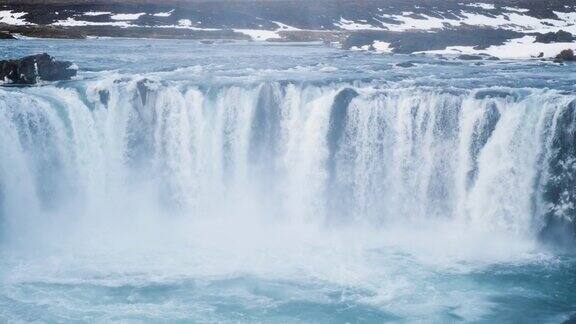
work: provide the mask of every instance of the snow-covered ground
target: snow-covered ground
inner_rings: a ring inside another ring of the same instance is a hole
[[[375,41],[370,45],[365,45],[358,47],[352,47],[351,50],[373,50],[380,53],[392,53],[392,51],[391,44],[387,42],[381,41]]]
[[[245,34],[249,36],[255,41],[264,41],[274,39],[279,39],[282,37],[275,31],[264,30],[250,29],[234,29],[234,31],[240,33]]]
[[[102,11],[98,12],[87,12],[83,14],[86,16],[95,16],[106,15],[110,15],[113,13],[109,12],[105,12]]]
[[[502,30],[510,34],[501,39],[481,43],[482,36],[478,35],[478,45],[483,45],[484,50],[477,50],[469,42],[465,44],[452,43],[440,50],[437,44],[421,52],[451,54],[476,54],[483,53],[505,58],[526,58],[538,56],[543,52],[545,57],[552,57],[565,48],[576,48],[576,43],[535,43],[536,35],[552,32],[564,31],[576,35],[576,0],[567,0],[565,5],[550,1],[504,5],[493,0],[470,2],[461,2],[448,5],[440,0],[431,0],[420,5],[410,5],[402,0],[373,1],[375,5],[365,5],[360,2],[349,2],[363,10],[352,10],[345,5],[325,11],[321,5],[316,8],[303,5],[288,6],[285,12],[278,8],[274,15],[269,15],[270,11],[249,7],[235,18],[235,10],[223,5],[220,11],[184,8],[173,5],[163,5],[147,7],[108,6],[78,7],[65,8],[43,6],[41,10],[35,12],[27,7],[0,5],[0,24],[17,26],[32,25],[45,25],[68,27],[107,26],[120,28],[143,27],[210,32],[217,31],[232,31],[249,36],[254,41],[281,40],[287,33],[332,32],[347,35],[365,32],[376,33],[387,33],[420,32],[434,34],[449,30],[480,28]],[[386,41],[375,39],[356,44],[353,49],[377,51],[383,53],[395,52],[397,45],[385,37]],[[50,19],[38,19],[34,17],[47,15]],[[300,15],[307,15],[308,19],[301,19]],[[279,2],[270,2],[270,6]],[[254,14],[249,13],[253,8]],[[314,0],[319,2],[328,0]]]
[[[350,20],[343,18],[336,24],[339,28],[350,31],[385,31],[402,32],[413,31],[436,32],[448,28],[471,27],[502,29],[527,35],[522,37],[511,39],[500,45],[493,45],[481,50],[477,49],[473,46],[449,46],[441,50],[422,51],[423,53],[446,54],[486,54],[502,58],[517,58],[521,59],[539,57],[550,58],[556,56],[562,50],[571,48],[576,50],[576,42],[537,43],[535,34],[563,31],[576,35],[576,11],[567,12],[553,11],[557,19],[546,18],[542,19],[530,15],[528,9],[511,7],[507,6],[498,8],[494,4],[482,3],[474,3],[466,5],[471,11],[465,10],[455,14],[451,17],[442,18],[410,11],[405,11],[398,15],[384,13],[380,10],[376,17],[376,23],[369,23],[365,20]],[[376,52],[391,53],[390,43],[376,40],[371,44],[353,47],[356,50],[375,50]],[[484,10],[479,12],[478,8]]]
[[[174,10],[170,10],[172,11],[164,12],[160,12],[153,14],[153,16],[158,17],[170,17],[172,14]]]
[[[111,16],[111,19],[114,20],[136,20],[140,17],[146,14],[147,13],[137,13],[135,14],[115,14]]]
[[[443,50],[424,51],[423,53],[438,54],[486,54],[500,58],[511,59],[518,59],[535,58],[541,55],[545,58],[550,58],[554,57],[563,50],[570,48],[576,48],[576,43],[563,43],[565,42],[547,44],[539,43],[535,43],[535,36],[526,36],[521,38],[511,40],[502,45],[491,46],[484,50],[479,50],[475,49],[471,46],[450,46]]]
[[[24,12],[13,12],[10,10],[0,10],[0,23],[11,25],[26,25],[27,23],[22,17],[27,14]]]
[[[93,22],[78,20],[70,17],[64,20],[59,20],[51,25],[58,26],[68,27],[91,26],[109,26],[120,27],[124,28],[133,26],[129,23],[124,21],[106,22]]]
[[[488,12],[483,13],[461,12],[458,19],[433,17],[425,14],[416,14],[413,12],[405,12],[401,15],[380,14],[376,15],[375,19],[384,18],[388,21],[392,20],[397,23],[390,23],[382,20],[377,24],[370,24],[365,21],[353,21],[342,18],[335,25],[341,29],[354,31],[357,30],[374,30],[404,32],[405,31],[416,30],[431,31],[435,29],[442,29],[448,27],[454,27],[469,26],[502,28],[518,32],[529,33],[537,33],[556,32],[560,30],[576,33],[576,12],[554,12],[560,19],[540,19],[518,11],[520,10],[507,7],[509,11],[501,14],[495,15]]]

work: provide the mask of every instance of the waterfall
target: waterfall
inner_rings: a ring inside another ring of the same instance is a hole
[[[323,226],[344,226],[351,224],[386,227],[390,225],[417,226],[431,220],[453,221],[487,231],[501,231],[525,238],[554,238],[550,233],[574,234],[576,192],[573,185],[576,172],[576,96],[550,90],[514,89],[443,90],[429,87],[398,88],[368,83],[313,84],[293,82],[275,82],[240,84],[200,85],[135,78],[92,80],[74,88],[48,87],[0,89],[0,213],[3,240],[16,241],[43,234],[46,226],[61,227],[96,219],[101,223],[126,220],[146,212],[161,213],[165,217],[216,218],[247,217]]]

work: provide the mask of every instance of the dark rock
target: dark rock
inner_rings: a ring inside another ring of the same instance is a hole
[[[501,117],[501,115],[495,103],[491,102],[486,107],[482,113],[483,117],[478,119],[473,128],[473,134],[471,140],[469,153],[471,157],[470,161],[472,162],[470,170],[468,172],[466,179],[466,188],[469,189],[473,186],[477,179],[479,168],[478,156],[488,142],[496,128],[497,125]]]
[[[475,99],[482,100],[488,98],[505,98],[510,97],[515,100],[519,99],[517,94],[502,90],[498,90],[490,89],[488,90],[482,90],[478,91],[475,95]]]
[[[250,161],[262,171],[266,170],[271,173],[274,167],[270,162],[272,156],[276,156],[280,144],[278,140],[280,138],[282,102],[280,98],[280,89],[275,83],[265,83],[260,89],[253,116],[251,130],[251,136],[249,150]]]
[[[45,25],[10,25],[0,24],[0,28],[6,33],[13,35],[18,34],[28,37],[40,38],[81,39],[87,36],[85,32],[81,28]]]
[[[0,31],[0,39],[16,39],[12,34],[6,31]]]
[[[119,84],[126,83],[130,81],[130,79],[126,77],[122,77],[119,79],[114,80],[114,84]]]
[[[27,85],[34,84],[41,80],[50,81],[69,80],[77,74],[77,70],[72,68],[73,63],[65,61],[57,61],[47,54],[42,54],[25,57],[21,59],[0,61],[0,79],[16,84],[20,84]]]
[[[334,158],[344,135],[344,132],[348,116],[348,108],[353,99],[355,99],[359,94],[354,89],[346,88],[339,93],[335,98],[332,107],[330,118],[328,135],[327,136],[327,140],[329,144],[330,152],[330,163],[334,163],[335,159]]]
[[[478,55],[476,55],[462,54],[457,57],[457,59],[464,60],[483,60],[483,57]]]
[[[567,49],[560,52],[555,58],[555,62],[574,61],[576,61],[576,57],[573,50],[571,49]]]
[[[415,64],[409,61],[408,62],[404,62],[396,64],[397,67],[408,68],[417,66]]]
[[[539,52],[541,53],[538,55],[538,58],[543,58],[544,57],[544,53],[543,52]]]
[[[569,32],[568,32],[561,30],[557,32],[556,33],[552,32],[537,35],[536,38],[535,42],[549,44],[547,43],[567,42],[571,42],[575,40],[576,40],[576,37]]]
[[[462,63],[461,62],[451,61],[447,60],[449,59],[444,59],[431,63],[433,64],[443,66],[455,66],[462,65]]]
[[[576,313],[574,314],[572,314],[568,319],[563,322],[563,324],[576,324]]]
[[[102,104],[106,106],[107,106],[110,98],[110,94],[108,90],[101,90],[97,93],[99,94],[99,98]]]
[[[152,82],[148,79],[142,79],[137,82],[137,87],[138,93],[140,97],[142,105],[145,106],[147,102],[149,92],[151,92],[150,86]]]
[[[326,138],[329,149],[329,157],[327,162],[328,178],[328,185],[326,189],[331,191],[328,202],[328,209],[335,215],[343,215],[348,214],[353,203],[349,198],[353,196],[349,191],[349,187],[339,182],[338,175],[338,170],[337,155],[341,151],[346,140],[346,126],[348,122],[350,105],[355,98],[359,96],[358,92],[350,88],[346,88],[339,92],[335,98],[331,108],[328,133]]]
[[[156,82],[149,79],[145,78],[137,81],[136,86],[133,93],[132,100],[135,104],[134,108],[141,123],[147,127],[149,127],[154,121],[156,117],[155,110],[150,108],[148,103],[155,102],[157,94],[156,89]],[[131,83],[133,80],[128,81]]]

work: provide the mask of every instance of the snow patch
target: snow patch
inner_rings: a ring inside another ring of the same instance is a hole
[[[379,25],[370,24],[363,21],[353,21],[342,18],[334,25],[344,30],[376,30],[402,32],[412,30],[432,31],[436,29],[442,29],[447,26],[454,27],[459,27],[465,25],[484,27],[501,28],[518,32],[529,33],[535,32],[539,33],[556,32],[560,30],[564,30],[576,34],[576,12],[554,12],[560,19],[541,19],[525,14],[529,10],[510,7],[504,7],[505,12],[498,15],[465,11],[460,12],[458,18],[443,18],[435,17],[420,13],[418,18],[411,17],[414,13],[410,11],[403,12],[399,15],[385,14],[379,14],[376,18],[380,17],[397,21],[398,24],[381,21]],[[485,4],[477,4],[471,5],[485,10],[492,9],[493,4],[489,7]]]
[[[116,20],[136,20],[143,15],[145,15],[145,13],[137,13],[135,14],[115,14],[111,16],[111,19]]]
[[[178,26],[185,28],[193,27],[192,26],[192,21],[188,19],[182,19],[178,20]]]
[[[472,4],[468,4],[468,6],[480,8],[487,10],[491,10],[495,9],[495,8],[494,4],[482,3],[470,3]]]
[[[126,22],[90,22],[86,21],[76,20],[70,17],[65,20],[60,20],[52,24],[52,25],[57,26],[74,27],[85,26],[104,26],[127,27],[131,27],[132,25]]]
[[[10,10],[0,10],[0,23],[11,25],[28,25],[30,24],[23,19],[20,18],[27,14],[24,12],[13,12]]]
[[[514,12],[518,12],[525,13],[531,11],[528,9],[505,6],[501,8],[507,11]]]
[[[576,24],[576,12],[558,12],[554,11],[554,12],[560,19],[564,21],[566,25],[572,25]]]
[[[382,41],[374,41],[372,45],[375,51],[381,53],[390,53],[392,52],[392,48],[389,46],[392,44]]]
[[[282,37],[275,31],[264,30],[244,29],[234,29],[235,32],[241,33],[250,36],[253,40],[258,41],[264,41],[272,39],[279,39]]]
[[[551,44],[534,43],[536,36],[525,36],[521,38],[511,40],[502,45],[497,45],[491,46],[484,50],[476,50],[471,46],[450,46],[443,50],[425,51],[421,53],[454,55],[463,54],[486,54],[505,59],[525,59],[538,57],[542,52],[544,58],[553,58],[563,50],[568,49],[576,49],[576,43],[549,43]]]
[[[301,29],[297,28],[296,28],[292,26],[287,25],[277,21],[271,21],[275,24],[279,26],[279,32],[280,30],[285,31],[296,31]]]
[[[11,35],[13,36],[13,37],[19,40],[26,40],[39,39],[39,38],[27,36],[17,33],[15,33]]]
[[[335,22],[335,26],[340,28],[344,30],[382,30],[384,29],[365,23],[360,23],[345,19],[345,18],[341,17],[340,21],[336,23]]]
[[[103,12],[85,12],[84,15],[87,16],[95,16],[106,15],[110,15],[113,13],[109,12],[105,12],[101,11]]]
[[[392,48],[389,46],[392,44],[382,41],[375,41],[370,45],[365,45],[358,47],[359,46],[354,46],[350,48],[350,50],[355,51],[366,51],[373,50],[379,53],[392,53]]]
[[[174,9],[171,10],[167,12],[161,12],[153,14],[153,16],[158,17],[170,17],[174,11]]]
[[[184,29],[200,31],[215,31],[220,30],[222,29],[208,28],[203,28],[195,27],[194,23],[191,20],[187,19],[182,19],[178,21],[178,25],[157,25],[153,27],[156,28],[165,28]],[[202,23],[198,21],[196,25],[200,25]]]

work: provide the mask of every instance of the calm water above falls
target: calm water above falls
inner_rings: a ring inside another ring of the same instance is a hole
[[[281,45],[246,43],[206,44],[184,41],[121,40],[55,41],[26,40],[2,43],[0,59],[47,51],[56,58],[74,61],[80,68],[78,80],[25,88],[1,87],[0,95],[0,322],[300,322],[323,323],[368,322],[561,322],[576,312],[576,261],[571,240],[576,212],[576,65],[560,66],[538,61],[483,61],[482,65],[464,61],[418,56],[388,56],[335,50],[315,45]],[[398,68],[397,63],[412,61],[415,67]]]

